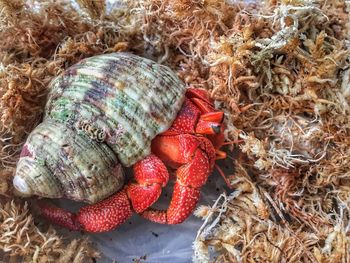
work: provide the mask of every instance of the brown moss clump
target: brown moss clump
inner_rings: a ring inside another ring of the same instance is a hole
[[[86,10],[91,18],[97,19],[102,17],[105,13],[106,5],[105,1],[84,0],[77,0],[77,2],[80,6],[82,9]]]
[[[279,262],[283,261],[294,262],[333,262],[346,261],[349,256],[349,176],[350,150],[349,87],[349,12],[346,1],[272,1],[261,4],[249,4],[237,3],[230,5],[223,1],[174,1],[167,3],[156,0],[144,3],[147,13],[144,27],[147,39],[153,40],[155,53],[164,54],[161,58],[178,70],[180,77],[188,84],[208,89],[221,107],[226,110],[229,124],[228,139],[243,139],[239,161],[244,164],[232,178],[232,185],[238,189],[230,196],[220,198],[225,199],[220,207],[203,208],[205,222],[195,242],[195,260],[206,263],[210,257],[208,247],[212,246],[219,253],[218,262]]]
[[[22,262],[93,262],[93,259],[99,256],[99,255],[92,247],[87,239],[72,240],[67,244],[63,243],[62,237],[57,234],[54,229],[50,227],[47,231],[42,231],[36,227],[33,221],[33,217],[28,210],[27,204],[22,205],[14,201],[2,203],[0,207],[0,219],[1,223],[0,232],[0,249],[4,251],[6,254],[3,260],[7,262],[18,262],[22,259]]]
[[[161,34],[169,50],[179,49],[182,54],[169,53],[168,58],[178,66],[179,75],[190,84],[207,88],[220,105],[226,110],[229,122],[228,137],[233,140],[242,139],[240,161],[244,164],[232,178],[232,185],[238,188],[231,196],[225,197],[221,207],[205,208],[208,214],[201,214],[206,221],[195,242],[196,260],[203,263],[209,260],[208,246],[213,246],[219,254],[217,262],[279,262],[283,261],[294,262],[340,262],[349,259],[349,175],[350,124],[349,61],[350,57],[349,40],[349,11],[346,1],[271,1],[260,5],[228,4],[224,1],[185,2],[181,1],[182,5],[171,8],[154,3],[149,14],[154,20],[161,21],[162,29],[168,37]],[[264,207],[263,214],[267,211],[268,217],[262,217],[258,204]],[[199,31],[204,38],[197,37]],[[247,183],[239,185],[242,179]]]

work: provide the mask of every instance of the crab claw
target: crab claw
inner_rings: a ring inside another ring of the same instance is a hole
[[[164,162],[177,169],[176,174],[177,179],[175,185],[170,206],[164,211],[149,209],[142,213],[143,217],[158,223],[169,224],[177,224],[183,222],[193,211],[200,197],[200,188],[205,184],[208,177],[212,172],[215,160],[215,149],[209,140],[204,137],[199,137],[188,134],[182,134],[175,136],[158,136],[152,143],[152,150],[156,155],[161,157]]]
[[[224,119],[224,113],[220,111],[216,111],[206,90],[191,88],[187,90],[186,99],[177,117],[169,130],[158,136],[152,142],[152,152],[161,158],[165,163],[173,168],[177,169],[176,174],[177,179],[175,184],[171,202],[167,210],[162,210],[148,209],[142,213],[142,216],[154,222],[166,224],[177,224],[183,222],[193,211],[200,197],[200,188],[205,184],[208,177],[211,173],[215,164],[215,159],[224,158],[226,154],[218,149],[223,145],[225,124],[223,123]]]

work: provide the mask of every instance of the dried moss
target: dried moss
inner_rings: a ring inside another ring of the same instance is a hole
[[[97,18],[101,18],[105,13],[106,5],[105,1],[84,0],[83,0],[77,0],[77,2],[80,6],[83,9],[87,11],[90,17],[95,19]]]
[[[24,262],[93,262],[93,259],[99,256],[99,255],[91,246],[88,240],[85,238],[68,242],[68,244],[64,243],[62,237],[57,234],[53,228],[50,228],[46,231],[42,231],[35,226],[32,215],[29,213],[27,204],[22,205],[14,201],[2,203],[0,209],[1,232],[0,235],[0,249],[5,252],[5,256],[2,260],[15,262],[21,260]]]
[[[200,231],[195,243],[196,259],[200,262],[209,261],[208,244],[214,247],[219,252],[218,262],[280,262],[285,260],[289,262],[340,262],[349,259],[349,187],[349,156],[350,142],[348,78],[349,57],[348,32],[349,17],[345,1],[273,1],[259,6],[247,6],[236,13],[237,25],[233,25],[218,37],[212,32],[207,54],[191,62],[208,66],[208,72],[203,81],[215,97],[227,111],[231,122],[228,137],[232,139],[242,138],[244,142],[240,147],[243,153],[240,158],[245,164],[239,171],[246,171],[243,178],[259,190],[240,193],[236,182],[242,179],[242,174],[235,174],[232,181],[237,188],[235,193],[245,199],[242,204],[238,197],[228,197],[221,208],[205,208],[216,215],[216,220],[205,217],[204,234]],[[270,210],[270,219],[260,220],[258,210],[250,210],[245,207],[248,201],[254,204],[261,202]],[[234,233],[228,234],[229,228]]]
[[[154,0],[132,1],[120,1],[119,9],[106,11],[104,1],[78,1],[85,12],[76,11],[67,1],[42,1],[36,10],[32,9],[34,1],[12,1],[0,0],[2,15],[0,29],[0,57],[3,65],[0,70],[1,150],[0,154],[1,166],[6,168],[10,178],[22,144],[28,134],[41,118],[47,85],[52,78],[80,59],[97,54],[126,50],[152,58],[173,68],[188,85],[206,88],[216,101],[216,105],[225,111],[228,123],[227,138],[231,140],[243,139],[234,175],[228,176],[236,190],[229,196],[222,195],[214,207],[201,208],[198,213],[206,220],[195,241],[195,260],[202,262],[211,261],[207,246],[213,246],[218,254],[217,262],[281,262],[344,262],[349,259],[350,145],[350,73],[349,69],[350,49],[349,1],[274,0],[249,4],[235,1],[231,4],[224,0],[196,1],[187,0],[167,1]]]

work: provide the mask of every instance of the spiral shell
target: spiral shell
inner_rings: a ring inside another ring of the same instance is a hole
[[[151,140],[158,134],[169,128],[184,100],[185,86],[169,68],[158,64],[150,60],[127,53],[114,53],[87,58],[71,67],[51,82],[44,118],[42,123],[35,128],[28,138],[22,151],[21,157],[18,163],[14,184],[19,191],[27,195],[36,195],[54,198],[65,197],[71,199],[93,203],[106,197],[118,190],[122,186],[124,177],[121,166],[130,166],[150,153]]]

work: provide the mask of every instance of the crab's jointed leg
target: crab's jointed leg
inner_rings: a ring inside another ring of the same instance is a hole
[[[169,179],[168,171],[162,161],[156,156],[152,154],[144,159],[136,163],[133,167],[135,183],[130,183],[121,190],[108,198],[95,204],[82,207],[77,214],[72,213],[60,208],[49,205],[45,203],[40,203],[41,213],[52,222],[74,231],[81,230],[92,232],[102,232],[112,230],[124,222],[135,212],[141,213],[156,201],[161,193],[161,187],[165,186]]]
[[[177,136],[160,136],[155,139],[152,149],[155,154],[162,157],[165,162],[174,168],[177,168],[176,175],[176,181],[170,205],[166,211],[158,211],[153,209],[149,209],[142,213],[142,216],[148,219],[159,223],[176,224],[183,222],[193,211],[200,197],[200,188],[205,184],[208,177],[211,173],[213,169],[215,158],[215,150],[209,140],[204,137],[198,137],[188,134],[181,134]]]
[[[142,216],[152,221],[165,224],[177,224],[183,222],[193,211],[200,197],[200,189],[206,182],[208,176],[212,173],[216,159],[220,159],[225,157],[225,153],[219,150],[224,141],[224,136],[223,132],[225,128],[223,123],[224,113],[220,111],[215,111],[206,91],[198,89],[189,89],[186,95],[187,98],[184,104],[172,126],[169,130],[157,137],[152,142],[152,152],[158,156],[168,165],[176,169],[176,181],[170,205],[167,210],[163,211],[156,210],[151,208],[142,213]]]

